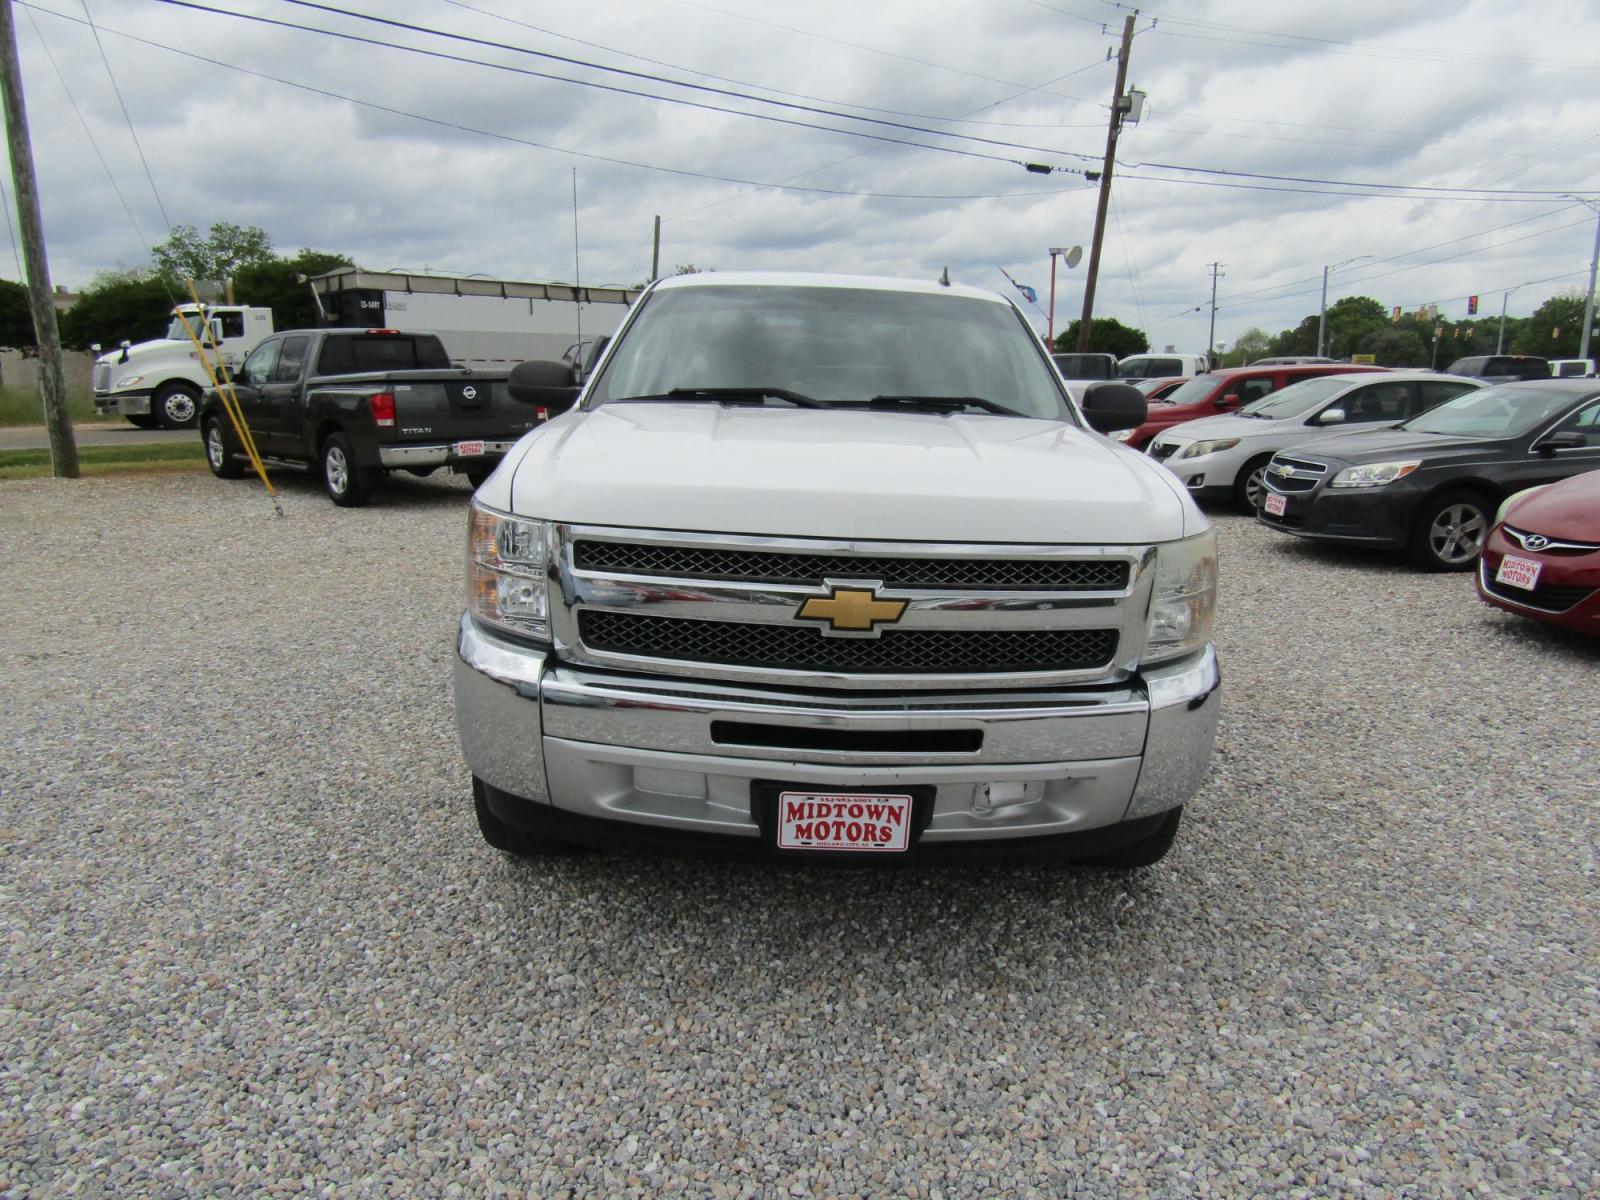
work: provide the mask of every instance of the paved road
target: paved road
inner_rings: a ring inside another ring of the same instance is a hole
[[[199,436],[194,429],[166,430],[143,430],[122,422],[82,423],[72,426],[78,446],[93,445],[112,446],[159,442],[184,442],[196,440]],[[0,450],[27,449],[40,449],[49,447],[48,433],[45,425],[0,427]]]

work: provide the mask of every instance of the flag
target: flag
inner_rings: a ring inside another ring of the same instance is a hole
[[[1037,294],[1034,288],[1025,284],[1013,280],[1014,285],[1024,296],[1030,303],[1037,304],[1038,300]]]

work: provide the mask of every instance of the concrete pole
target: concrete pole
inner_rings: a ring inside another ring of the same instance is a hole
[[[1325,333],[1326,298],[1328,278],[1331,267],[1325,266],[1323,272],[1316,352],[1316,356],[1326,356],[1323,349]]]
[[[1580,343],[1579,357],[1586,359],[1590,356],[1591,329],[1594,321],[1596,298],[1595,294],[1597,269],[1600,264],[1600,207],[1596,207],[1597,217],[1596,234],[1589,272],[1587,292]]]
[[[37,186],[15,37],[14,17],[11,0],[0,0],[0,94],[3,98],[8,141],[30,299],[41,365],[40,385],[51,451],[53,475],[62,478],[78,478],[80,471],[67,402],[62,353],[42,228]]]
[[[1504,337],[1508,300],[1512,291],[1508,290],[1503,293],[1502,308],[1499,324],[1499,329],[1495,354],[1500,356],[1503,352]]]
[[[1050,252],[1051,269],[1050,274],[1050,295],[1047,319],[1047,342],[1051,351],[1055,351],[1053,336],[1053,319],[1056,289],[1056,252],[1053,248]]]
[[[1097,207],[1077,348],[1080,354],[1088,351],[1098,270],[1109,200],[1118,134],[1122,117],[1122,102],[1135,19],[1131,13],[1125,20],[1120,49]]]

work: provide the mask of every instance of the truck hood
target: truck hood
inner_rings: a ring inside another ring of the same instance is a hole
[[[1205,520],[1169,473],[1132,451],[1062,422],[974,414],[940,415],[909,412],[825,411],[646,402],[613,404],[568,414],[531,433],[479,494],[484,503],[528,516],[577,523],[761,535],[898,540],[1033,543],[1132,543],[1174,540],[1207,527]]]
[[[135,343],[126,349],[127,363],[122,362],[124,350],[120,347],[97,356],[94,361],[98,364],[110,364],[114,368],[119,365],[130,368],[136,365],[141,361],[159,357],[170,361],[173,357],[195,357],[192,344],[164,338]]]

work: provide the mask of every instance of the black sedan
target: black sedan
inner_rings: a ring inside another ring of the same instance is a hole
[[[1257,519],[1279,531],[1309,538],[1406,550],[1418,565],[1433,570],[1468,569],[1475,563],[1501,501],[1514,492],[1600,468],[1600,382],[1586,379],[1509,383],[1461,395],[1395,428],[1320,440],[1299,454],[1293,446],[1276,454],[1267,468]]]

